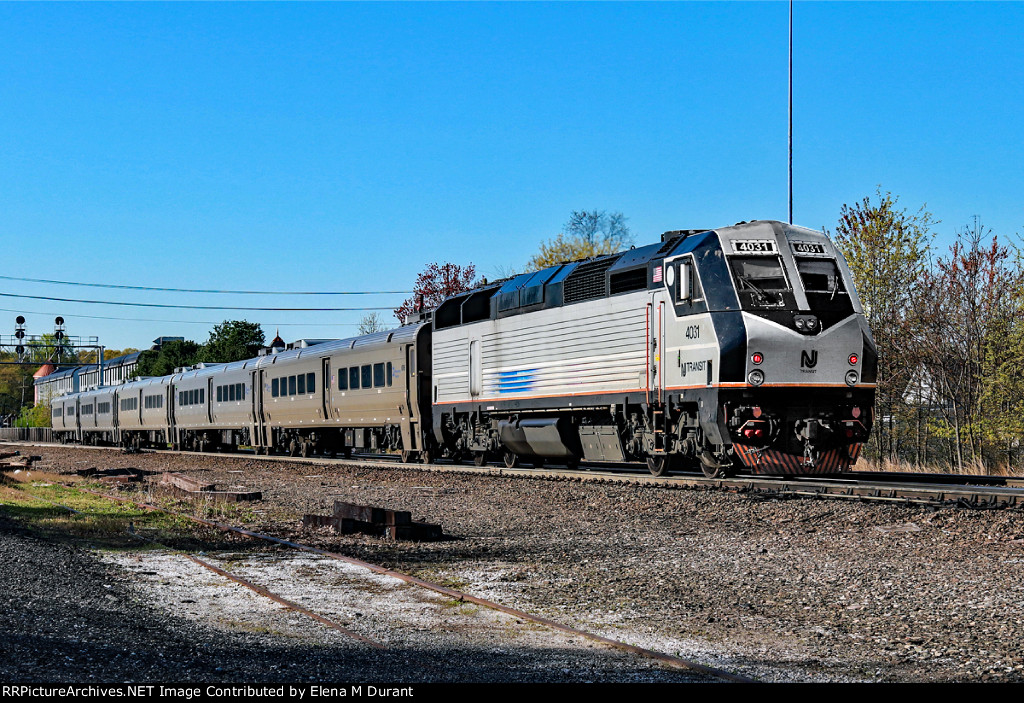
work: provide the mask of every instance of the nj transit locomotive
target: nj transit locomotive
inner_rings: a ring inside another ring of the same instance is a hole
[[[259,452],[350,454],[354,450],[390,450],[428,463],[439,456],[483,462],[499,457],[509,468],[524,460],[536,466],[548,461],[576,466],[581,460],[644,461],[655,476],[685,465],[700,466],[708,477],[738,471],[773,474],[838,473],[853,464],[871,428],[877,356],[849,271],[833,244],[821,233],[775,221],[755,221],[715,230],[684,230],[665,233],[660,243],[524,274],[447,298],[430,315],[395,330],[63,397],[53,403],[55,434],[70,441],[170,445],[201,450],[250,444]]]

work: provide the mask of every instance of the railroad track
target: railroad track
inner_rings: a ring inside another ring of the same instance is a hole
[[[376,455],[350,459],[321,457],[259,456],[252,453],[203,453],[169,450],[142,450],[147,453],[161,453],[233,459],[250,459],[308,465],[349,465],[365,467],[401,467],[424,472],[454,472],[478,475],[592,482],[625,482],[670,488],[711,488],[765,497],[830,499],[940,506],[955,506],[972,509],[1024,508],[1024,482],[1023,478],[928,473],[852,472],[836,477],[804,476],[771,477],[747,476],[709,479],[698,473],[680,473],[659,477],[651,476],[644,467],[628,464],[602,464],[582,465],[576,470],[553,468],[508,468],[494,464],[478,467],[461,463],[402,464],[396,455]],[[10,446],[62,447],[67,445],[9,442]],[[82,447],[75,444],[75,448],[103,451],[122,451],[114,447]]]
[[[732,672],[708,666],[673,655],[633,645],[570,626],[455,589],[352,557],[235,526],[221,523],[151,504],[78,486],[65,484],[65,488],[151,511],[155,511],[182,518],[224,532],[229,532],[290,549],[338,561],[433,592],[462,603],[469,603],[511,616],[517,620],[543,626],[550,631],[585,639],[603,646],[623,651],[649,659],[671,668],[682,669],[713,679],[733,682],[752,683],[752,679]],[[312,608],[304,606],[252,581],[189,553],[175,549],[138,533],[129,525],[127,531],[132,537],[155,545],[168,552],[177,554],[200,566],[242,586],[271,601],[310,618],[367,646],[379,649],[389,649],[388,645],[363,635],[347,626],[317,613]],[[35,499],[80,516],[88,516],[88,513],[34,494],[24,487],[23,492]],[[0,491],[14,491],[11,487],[0,484]]]

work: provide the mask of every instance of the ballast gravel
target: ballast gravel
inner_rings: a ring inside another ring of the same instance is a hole
[[[633,484],[488,476],[390,466],[280,462],[255,459],[34,447],[47,471],[66,473],[88,466],[181,472],[223,486],[263,491],[264,500],[239,509],[229,522],[369,561],[605,636],[766,681],[1019,681],[1024,679],[1024,515],[1017,511],[982,511],[832,500],[765,498],[708,489],[669,489]],[[160,596],[160,569],[126,563],[100,565],[96,558],[57,544],[36,542],[7,528],[0,530],[0,591],[10,600],[24,571],[10,568],[7,555],[21,550],[56,563],[90,563],[100,584],[77,588],[78,597],[50,599],[52,579],[35,582],[32,605],[12,621],[24,631],[25,662],[46,651],[38,633],[56,628],[65,610],[83,618],[140,623],[139,635],[154,642],[135,669],[111,665],[108,672],[151,671],[203,642],[203,666],[188,668],[189,680],[280,680],[296,678],[294,663],[328,679],[374,672],[384,680],[694,680],[633,656],[578,642],[527,638],[506,623],[482,625],[469,654],[445,655],[443,671],[415,659],[424,651],[459,649],[436,619],[409,625],[408,618],[373,612],[372,632],[403,655],[386,658],[316,629],[298,637],[286,626],[240,625],[180,600],[215,600]],[[441,524],[450,539],[438,542],[390,542],[374,537],[302,528],[302,513],[329,513],[334,499],[412,512],[413,518]],[[330,578],[317,571],[323,565],[253,543],[241,554],[221,555],[254,577],[283,583],[292,568],[328,594]],[[54,680],[52,671],[37,664],[19,670],[18,680]],[[322,653],[341,648],[354,668],[339,668],[338,660]],[[315,609],[317,587],[293,595]],[[260,667],[245,653],[254,651],[279,668]],[[347,622],[356,618],[341,605],[333,612]]]

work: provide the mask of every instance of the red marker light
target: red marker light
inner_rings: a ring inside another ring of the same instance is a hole
[[[859,358],[857,354],[851,354],[849,357],[849,364],[851,365],[855,365],[859,362]]]
[[[763,362],[763,355],[760,353],[755,353],[751,355],[751,360],[753,364],[758,365]]]
[[[851,413],[852,417],[855,418],[859,418],[861,414],[861,409],[858,407],[853,407]]]
[[[759,406],[755,406],[753,409],[752,413],[755,419],[756,418],[760,418],[762,414],[762,410]]]

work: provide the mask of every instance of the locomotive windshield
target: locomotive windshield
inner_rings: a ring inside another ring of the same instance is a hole
[[[792,298],[792,289],[786,277],[780,257],[762,256],[733,256],[730,261],[742,309],[757,309],[782,308],[787,306],[787,301]]]
[[[830,259],[813,259],[797,258],[797,268],[811,308],[815,310],[826,310],[838,312],[852,311],[852,303],[843,283],[842,277],[834,260]]]

